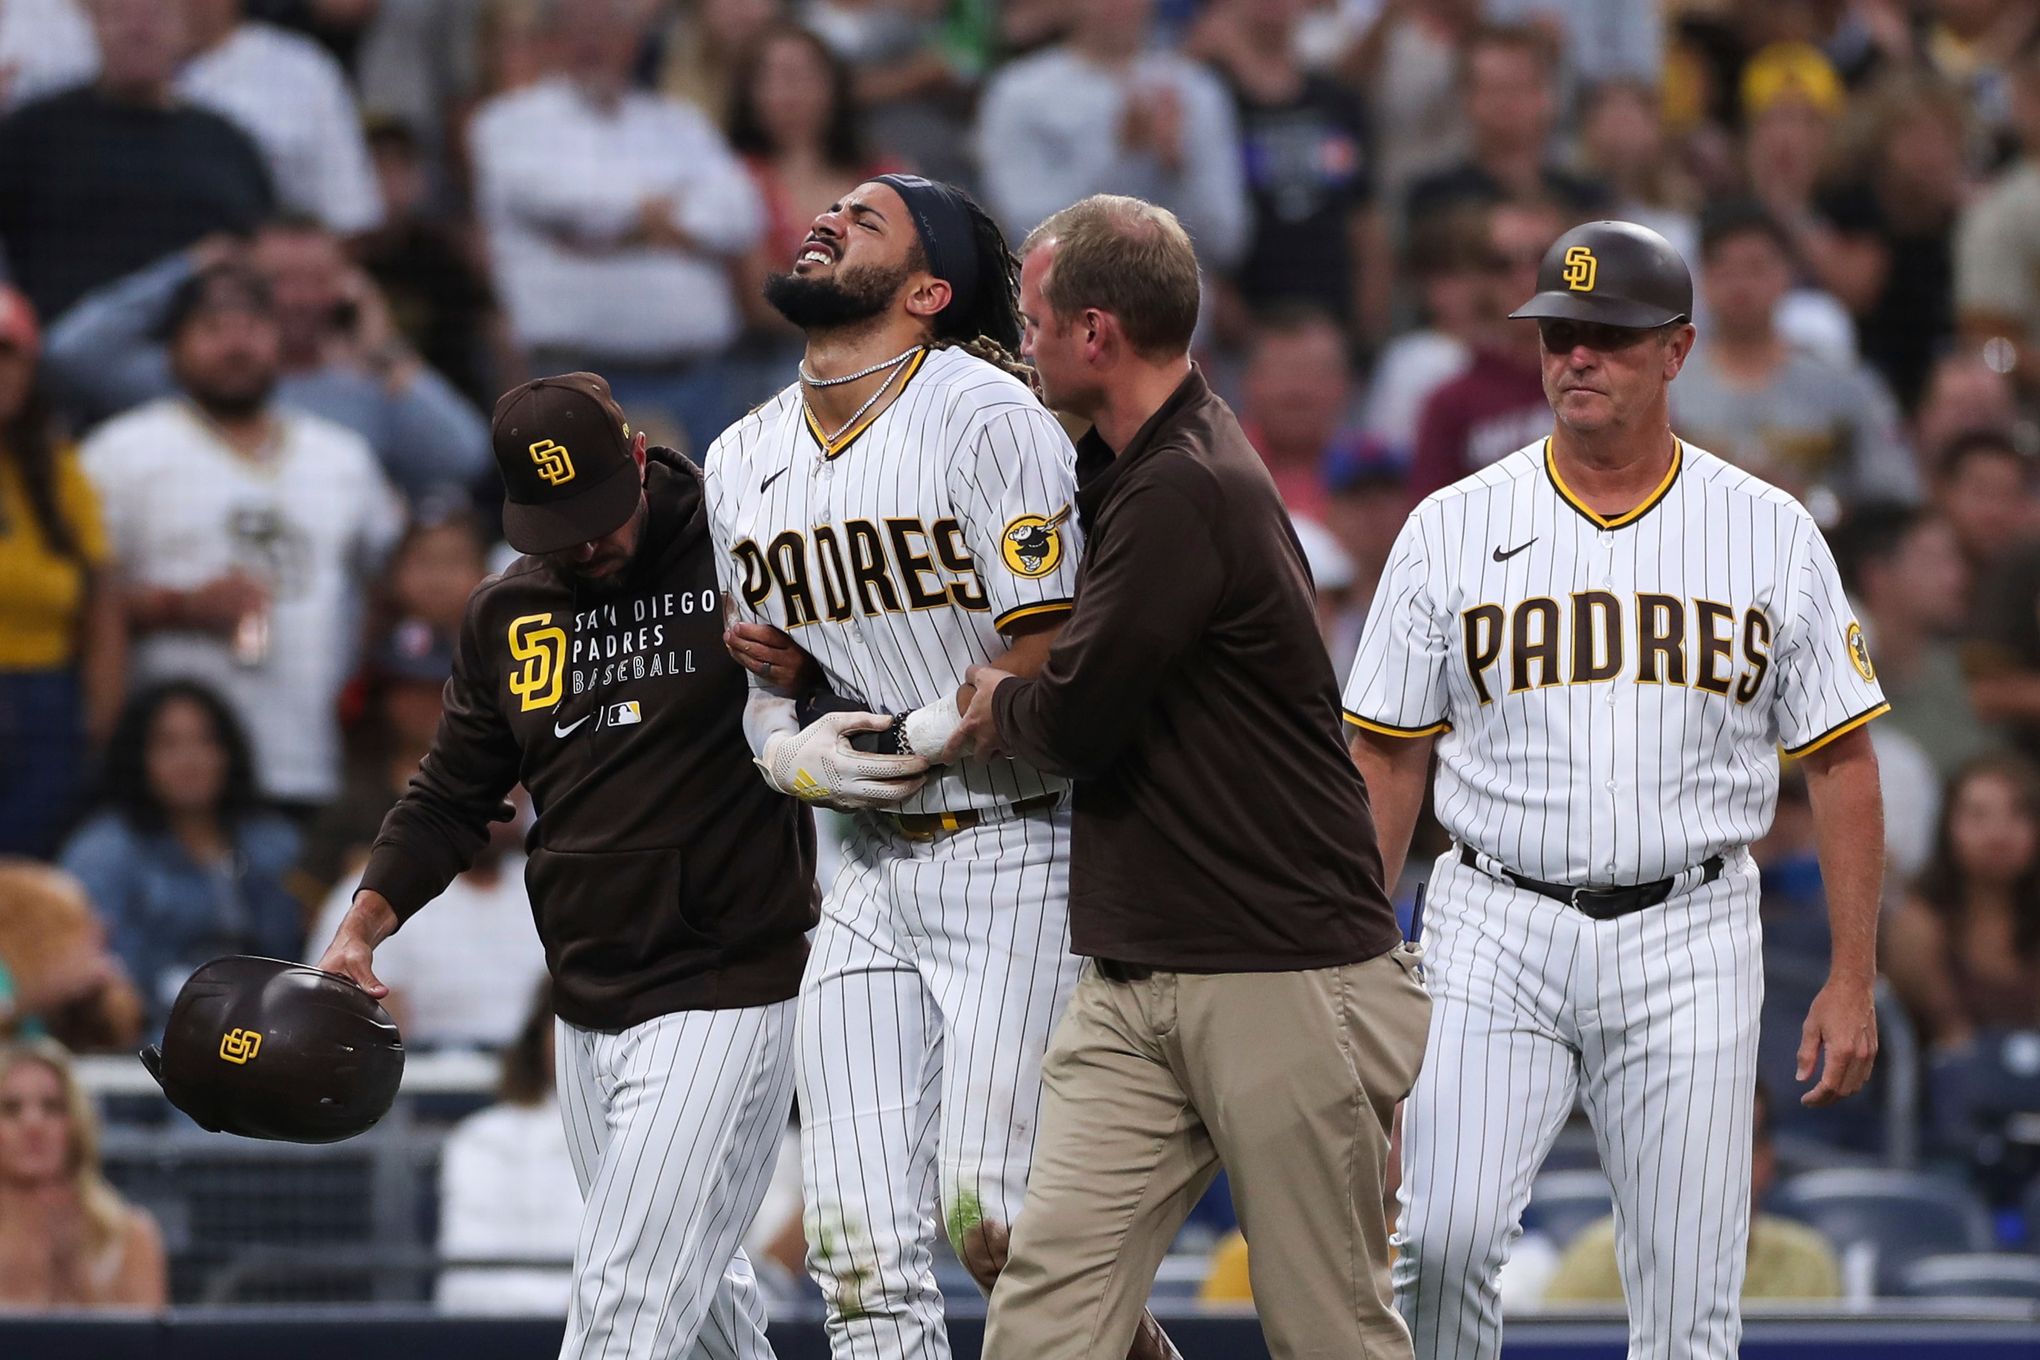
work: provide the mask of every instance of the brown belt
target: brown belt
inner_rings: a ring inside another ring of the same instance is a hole
[[[997,809],[966,809],[954,812],[932,813],[882,813],[882,818],[900,835],[912,841],[931,841],[944,834],[951,834],[976,827],[990,821],[1000,821],[1053,809],[1062,801],[1061,793],[1050,793],[1034,796]]]

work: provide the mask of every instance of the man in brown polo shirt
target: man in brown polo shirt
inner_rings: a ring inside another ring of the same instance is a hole
[[[1051,405],[1094,425],[1079,445],[1077,506],[1087,542],[1074,611],[1038,675],[1026,680],[977,666],[948,754],[1006,752],[1075,779],[1070,917],[1073,949],[1091,961],[1049,1048],[1035,1166],[990,1312],[987,1360],[1117,1360],[1126,1353],[1158,1265],[1184,1218],[1222,1165],[1230,1172],[1268,1342],[1274,1356],[1409,1356],[1410,1337],[1391,1306],[1382,1186],[1392,1113],[1420,1066],[1430,1005],[1384,892],[1366,792],[1345,754],[1336,681],[1318,635],[1305,559],[1266,467],[1187,356],[1199,302],[1196,255],[1173,215],[1136,199],[1095,195],[1048,219],[1022,247],[1025,339]],[[905,724],[917,742],[927,735],[926,709]]]

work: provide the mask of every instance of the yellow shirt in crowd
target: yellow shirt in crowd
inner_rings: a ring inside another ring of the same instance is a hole
[[[1751,1226],[1748,1266],[1742,1296],[1744,1300],[1835,1300],[1842,1295],[1840,1268],[1831,1246],[1813,1228],[1773,1215],[1757,1215]],[[1617,1267],[1615,1225],[1611,1216],[1588,1226],[1568,1246],[1544,1294],[1546,1303],[1591,1302],[1621,1302],[1624,1295]]]
[[[79,619],[86,585],[86,567],[99,568],[107,559],[108,545],[96,495],[72,449],[60,451],[56,464],[57,509],[71,526],[86,563],[52,552],[29,500],[24,479],[12,460],[0,458],[0,671],[44,670],[70,665],[76,658]]]
[[[1748,1268],[1742,1297],[1747,1300],[1834,1300],[1842,1296],[1839,1264],[1827,1241],[1811,1228],[1781,1217],[1760,1214],[1752,1224]],[[1624,1301],[1616,1260],[1614,1223],[1611,1216],[1589,1226],[1569,1245],[1543,1295],[1547,1303]],[[1252,1302],[1246,1241],[1236,1230],[1224,1237],[1214,1251],[1199,1298],[1210,1303]]]

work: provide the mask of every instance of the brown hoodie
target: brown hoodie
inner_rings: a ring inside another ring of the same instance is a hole
[[[381,829],[360,886],[382,893],[405,920],[470,864],[505,793],[520,781],[531,794],[538,817],[527,839],[526,879],[561,1018],[584,1028],[619,1030],[672,1011],[758,1006],[794,996],[806,958],[805,932],[816,923],[813,825],[806,809],[762,783],[741,727],[747,679],[721,646],[723,618],[698,469],[675,453],[653,449],[647,471],[648,516],[639,553],[617,583],[603,589],[573,581],[529,556],[479,586],[469,603],[433,748]]]

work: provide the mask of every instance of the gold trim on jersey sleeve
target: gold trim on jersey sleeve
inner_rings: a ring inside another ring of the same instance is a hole
[[[885,402],[850,429],[843,432],[832,442],[826,438],[803,398],[802,405],[804,424],[826,458],[832,459],[843,452],[898,400],[926,360],[931,350],[923,348],[909,363],[899,385],[899,391],[891,401]]]
[[[1548,436],[1544,442],[1544,461],[1548,479],[1562,499],[1577,512],[1602,529],[1614,529],[1633,523],[1649,512],[1667,495],[1677,478],[1683,464],[1683,442],[1674,437],[1674,456],[1662,482],[1642,503],[1623,514],[1611,517],[1601,515],[1592,509],[1566,486],[1558,472],[1551,450],[1551,441]]]
[[[1346,722],[1367,731],[1383,735],[1404,738],[1417,738],[1438,734],[1452,730],[1450,722],[1445,720],[1421,727],[1406,727],[1383,723],[1365,718],[1348,710],[1341,710]]]
[[[1888,712],[1890,708],[1889,702],[1881,702],[1871,708],[1846,720],[1800,746],[1784,748],[1786,755],[1797,758],[1811,753]]]
[[[1008,611],[994,620],[995,630],[1002,631],[1010,624],[1026,618],[1051,614],[1067,614],[1073,610],[1073,600],[1060,599],[1023,605]]]

